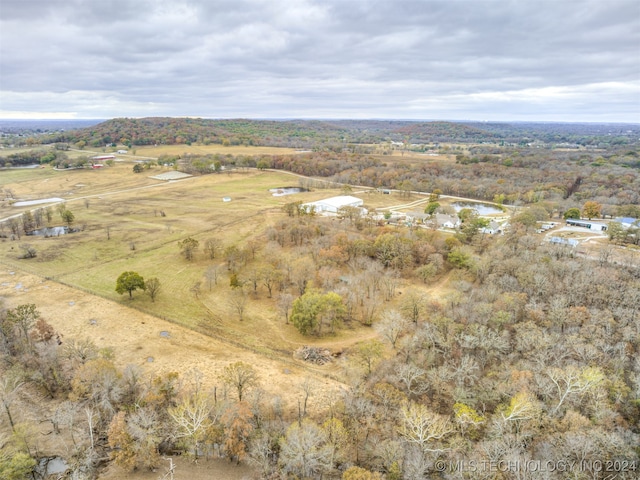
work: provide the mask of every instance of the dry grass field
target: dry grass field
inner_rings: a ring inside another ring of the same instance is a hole
[[[185,155],[189,154],[198,155],[214,154],[231,155],[288,155],[296,153],[295,149],[291,148],[256,146],[225,146],[218,144],[205,145],[195,144],[189,145],[183,144],[181,145],[141,146],[137,146],[129,152],[133,154],[135,149],[135,156],[154,157],[158,157],[162,155]],[[122,155],[123,159],[129,155]]]
[[[414,161],[427,161],[450,162],[455,162],[456,158],[455,154],[426,153],[400,150],[393,150],[391,157],[393,161],[401,160]],[[388,158],[390,156],[382,156],[381,159]]]
[[[261,301],[266,294],[249,303],[244,320],[239,323],[227,301],[229,290],[225,267],[218,285],[210,291],[203,276],[207,267],[222,260],[207,260],[201,250],[192,263],[181,257],[178,242],[191,236],[203,245],[207,238],[216,237],[222,239],[225,246],[232,244],[242,245],[249,238],[264,230],[273,220],[282,217],[281,206],[294,198],[272,196],[268,189],[297,184],[297,178],[282,173],[256,172],[212,175],[168,182],[150,179],[144,174],[133,174],[127,165],[117,165],[104,170],[34,171],[34,178],[26,179],[17,174],[15,183],[3,176],[3,183],[21,199],[61,197],[76,217],[75,226],[83,231],[53,238],[24,237],[19,241],[0,242],[0,260],[12,268],[25,270],[139,309],[211,334],[221,335],[259,350],[284,352],[309,341],[279,319],[270,302]],[[162,294],[153,302],[145,295],[137,293],[132,300],[115,293],[115,281],[119,274],[130,269],[136,271],[146,278],[158,277],[162,285]],[[19,246],[28,242],[39,252],[35,259],[21,260]],[[309,200],[340,193],[335,190],[297,194],[295,200]],[[1,218],[21,213],[29,207],[12,207],[5,202],[0,211]],[[272,329],[272,335],[256,334],[256,327]],[[198,282],[202,283],[201,293],[196,297],[191,288]],[[221,201],[224,196],[232,197],[230,202]],[[56,212],[54,222],[62,225]]]
[[[3,176],[0,187],[11,189],[19,199],[63,198],[76,218],[74,226],[82,231],[56,237],[24,236],[18,241],[3,240],[0,244],[0,263],[5,271],[27,272],[56,286],[75,289],[76,295],[86,295],[102,306],[102,316],[114,321],[132,314],[147,314],[175,325],[179,325],[274,359],[292,361],[291,354],[299,346],[316,343],[326,345],[328,339],[304,338],[291,325],[287,326],[263,288],[255,298],[252,294],[241,322],[229,300],[230,290],[227,270],[223,264],[218,284],[210,289],[204,274],[209,266],[223,263],[222,259],[207,260],[201,248],[192,262],[186,261],[180,253],[178,242],[190,236],[202,244],[210,237],[221,238],[225,246],[233,244],[242,245],[285,214],[280,210],[284,203],[296,200],[308,201],[341,193],[336,190],[324,190],[280,197],[273,197],[268,188],[297,185],[297,177],[282,173],[257,171],[186,178],[179,181],[166,182],[150,179],[146,174],[133,174],[129,166],[118,164],[102,170],[72,170],[57,172],[47,169],[32,170],[29,177],[16,169]],[[161,291],[154,303],[146,294],[135,292],[132,300],[115,292],[115,281],[123,271],[134,270],[146,278],[157,277],[161,283]],[[336,349],[341,349],[373,334],[372,329],[354,326],[329,339]],[[29,302],[36,303],[54,323],[59,316],[51,306],[50,289],[42,288],[37,295],[30,294]],[[0,208],[0,219],[19,214],[30,207],[13,207],[6,200]],[[26,292],[17,292],[12,285],[2,291],[10,306],[28,301],[17,298]],[[37,250],[37,258],[20,259],[24,242]],[[63,225],[53,205],[55,225]],[[331,367],[323,367],[320,373],[332,374]],[[199,282],[201,287],[197,295],[192,286]],[[112,342],[119,356],[120,342]],[[161,170],[156,167],[147,174],[152,175]],[[232,197],[230,202],[221,201],[224,196]],[[120,307],[131,313],[122,315]],[[143,358],[152,354],[145,352]]]

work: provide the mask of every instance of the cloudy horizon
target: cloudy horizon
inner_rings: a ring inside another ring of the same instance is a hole
[[[640,123],[640,3],[635,0],[448,0],[294,0],[103,0],[0,0],[0,119],[67,119],[163,116],[212,118],[448,120]]]

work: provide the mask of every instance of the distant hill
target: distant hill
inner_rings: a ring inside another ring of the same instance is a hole
[[[78,120],[68,119],[10,120],[0,119],[0,132],[4,134],[31,135],[80,129],[94,125],[106,121],[103,119],[84,119]]]
[[[210,143],[234,145],[257,145],[308,148],[338,147],[350,144],[363,144],[393,141],[409,144],[440,143],[505,143],[522,144],[541,141],[546,144],[613,145],[626,145],[637,144],[640,140],[640,124],[575,124],[553,123],[500,123],[433,121],[428,122],[376,120],[266,120],[151,117],[147,118],[118,118],[75,130],[56,131],[49,135],[47,143],[60,142],[76,143],[83,140],[89,147],[98,147],[113,143],[131,146],[136,145]]]
[[[412,143],[441,142],[472,142],[497,141],[504,138],[504,134],[497,132],[491,132],[476,126],[462,123],[444,122],[427,122],[407,125],[397,129],[396,133],[403,135]]]
[[[259,145],[305,147],[338,141],[348,135],[348,130],[322,121],[286,121],[238,119],[222,120],[191,118],[152,117],[139,119],[121,118],[110,120],[91,127],[61,134],[57,141],[75,142],[84,141],[90,146],[101,146],[111,143],[120,143],[128,145],[183,144],[197,143],[208,144],[214,143],[234,145]]]

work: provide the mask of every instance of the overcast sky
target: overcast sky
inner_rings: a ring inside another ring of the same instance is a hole
[[[0,0],[0,118],[100,118],[162,116],[190,116],[214,118],[345,118],[623,122],[640,123],[640,0],[125,0]]]

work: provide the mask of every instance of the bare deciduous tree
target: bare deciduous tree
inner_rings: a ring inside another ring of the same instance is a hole
[[[331,448],[326,442],[326,433],[314,423],[306,419],[299,423],[293,423],[288,429],[281,442],[280,461],[283,471],[302,477],[308,478],[315,477],[331,468]]]
[[[216,258],[222,250],[222,245],[223,245],[221,240],[217,238],[210,238],[205,241],[204,248],[205,253],[208,257],[208,258],[212,260]]]
[[[408,331],[410,327],[410,323],[401,313],[393,309],[385,311],[382,315],[380,321],[375,324],[374,327],[381,335],[386,340],[391,344],[392,348],[396,348],[397,342],[401,335]]]
[[[417,445],[422,452],[441,452],[448,449],[443,442],[454,430],[449,418],[432,412],[429,408],[424,405],[412,402],[401,410],[401,422],[399,433],[408,443]]]
[[[187,395],[174,407],[168,409],[168,413],[176,426],[176,430],[175,437],[185,439],[189,444],[189,451],[197,460],[199,453],[201,443],[207,435],[209,427],[213,424],[209,415],[213,408],[209,396],[202,392],[195,394]]]
[[[241,286],[233,289],[227,300],[229,307],[237,313],[239,321],[243,321],[248,299]]]
[[[222,381],[227,385],[236,389],[239,401],[242,401],[244,395],[248,389],[255,387],[259,384],[259,378],[256,372],[251,365],[243,362],[235,362],[225,367],[221,376]]]
[[[279,294],[277,302],[278,309],[285,319],[286,324],[290,323],[289,322],[289,316],[293,303],[295,299],[294,296],[286,292]]]
[[[209,291],[211,291],[213,285],[217,285],[217,282],[220,274],[221,266],[219,265],[211,265],[206,270],[204,275],[208,283]]]
[[[7,416],[11,428],[14,433],[16,432],[15,425],[16,423],[11,410],[11,406],[17,399],[20,391],[24,385],[24,382],[21,375],[15,371],[13,372],[5,372],[5,373],[0,380],[0,401]]]
[[[153,277],[145,281],[146,292],[150,297],[153,303],[156,297],[160,291],[161,285],[159,279],[155,277]]]

